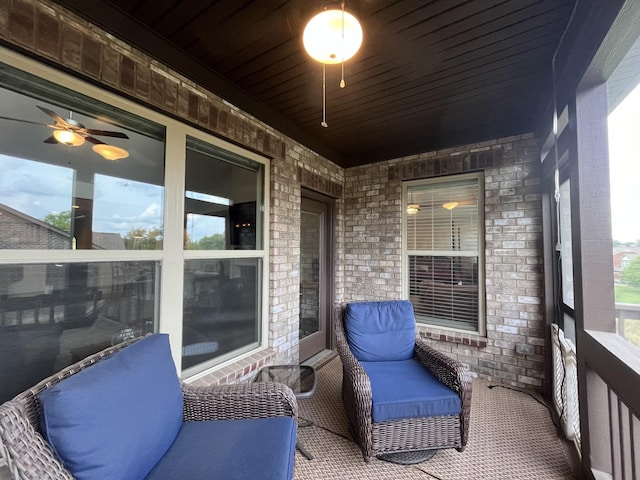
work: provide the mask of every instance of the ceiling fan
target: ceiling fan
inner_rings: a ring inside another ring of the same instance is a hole
[[[70,146],[78,146],[82,145],[87,141],[93,144],[93,150],[108,160],[115,160],[128,157],[129,153],[122,148],[106,144],[93,136],[102,136],[126,139],[130,139],[125,133],[105,130],[89,129],[82,124],[76,121],[71,118],[65,119],[53,111],[43,107],[35,105],[36,107],[53,119],[55,124],[47,124],[14,118],[1,116],[0,119],[14,121],[42,126],[46,126],[53,129],[53,134],[42,142],[52,144],[61,143]]]

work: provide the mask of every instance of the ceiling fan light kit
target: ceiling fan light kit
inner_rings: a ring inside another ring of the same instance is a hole
[[[324,64],[338,64],[348,60],[356,54],[362,44],[363,32],[358,20],[350,13],[343,10],[334,9],[323,11],[312,18],[305,28],[303,35],[303,44],[308,54],[315,60]]]
[[[85,138],[82,136],[72,131],[64,129],[58,129],[53,132],[54,138],[60,143],[70,146],[82,146],[85,142]]]
[[[44,124],[27,120],[8,117],[0,116],[0,120],[9,120],[24,123],[49,127],[54,130],[52,136],[44,140],[44,143],[53,144],[58,143],[74,147],[83,145],[87,141],[93,144],[92,150],[107,160],[116,160],[129,157],[129,152],[122,148],[106,144],[93,136],[104,136],[125,139],[130,139],[125,133],[105,130],[89,129],[82,124],[71,118],[65,119],[53,111],[41,106],[36,105],[37,108],[54,120],[55,124]]]
[[[128,151],[116,146],[100,143],[102,144],[97,144],[92,147],[92,150],[96,153],[100,155],[107,160],[112,161],[128,157],[129,155]]]
[[[455,208],[459,205],[459,202],[451,201],[453,202],[448,202],[443,204],[442,207],[448,210],[452,210]]]
[[[408,205],[407,206],[407,214],[409,215],[413,215],[417,214],[420,210],[420,205],[416,204],[410,204]]]
[[[323,65],[323,78],[322,83],[323,97],[322,102],[323,110],[321,126],[328,127],[326,120],[326,65],[341,64],[342,68],[342,74],[340,84],[341,89],[345,87],[344,72],[344,62],[350,59],[358,52],[363,40],[363,31],[358,20],[350,13],[345,11],[345,3],[341,2],[341,9],[332,9],[326,10],[314,16],[307,24],[303,33],[303,46],[311,58]]]

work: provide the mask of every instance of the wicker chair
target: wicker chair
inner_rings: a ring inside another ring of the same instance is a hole
[[[62,466],[41,434],[40,423],[40,410],[37,395],[42,391],[92,365],[98,361],[118,351],[139,339],[135,339],[108,348],[66,368],[0,406],[0,447],[14,479],[35,480],[73,480],[73,475]],[[183,421],[190,421],[287,416],[297,418],[297,401],[291,390],[284,385],[276,383],[248,383],[205,387],[195,387],[182,384],[184,402]]]
[[[434,454],[437,449],[452,448],[463,451],[468,440],[471,397],[471,376],[467,367],[430,347],[418,337],[414,337],[413,358],[418,361],[440,382],[446,385],[460,397],[460,413],[456,415],[432,416],[393,419],[379,422],[374,422],[371,381],[362,364],[372,362],[362,362],[357,359],[348,341],[348,337],[345,331],[345,314],[350,305],[343,303],[335,314],[335,327],[337,338],[337,346],[343,367],[342,398],[348,419],[350,432],[361,448],[365,461],[369,462],[373,456],[396,463],[411,464],[426,460]],[[389,305],[406,303],[402,308],[409,308],[415,332],[415,321],[411,304],[407,300],[394,302],[370,302],[362,303],[384,308]],[[402,383],[394,383],[398,389],[402,389]]]

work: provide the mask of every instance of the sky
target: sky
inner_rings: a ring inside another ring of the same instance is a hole
[[[58,213],[71,209],[74,172],[71,168],[22,159],[0,154],[0,203],[40,220],[50,213]],[[150,230],[163,227],[163,188],[159,186],[100,174],[95,174],[93,192],[94,197],[93,230],[97,232],[119,233],[123,237],[133,229],[143,228]],[[224,233],[225,221],[221,218],[198,215],[189,215],[187,221],[187,232],[192,242],[216,233]],[[229,204],[228,200],[192,193],[191,197],[222,204]]]
[[[0,172],[11,172],[11,175],[0,174],[0,203],[40,220],[49,213],[58,213],[71,209],[73,182],[73,169],[65,167],[0,155]],[[95,174],[94,195],[93,229],[97,232],[116,232],[124,235],[134,228],[146,228],[150,229],[162,227],[162,187],[104,175]]]
[[[611,193],[612,225],[612,239],[624,242],[633,241],[640,239],[640,83],[620,104],[609,116],[609,150]]]

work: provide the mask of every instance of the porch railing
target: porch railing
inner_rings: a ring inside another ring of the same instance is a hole
[[[640,346],[640,341],[634,337],[627,334],[629,333],[624,331],[628,321],[637,322],[635,321],[640,321],[640,304],[615,303],[615,315],[617,322],[617,334]]]
[[[579,454],[581,453],[581,442],[578,395],[578,383],[576,353],[576,347],[570,339],[565,338],[564,333],[556,324],[552,324],[552,347],[553,369],[553,402],[566,438],[573,442]]]

